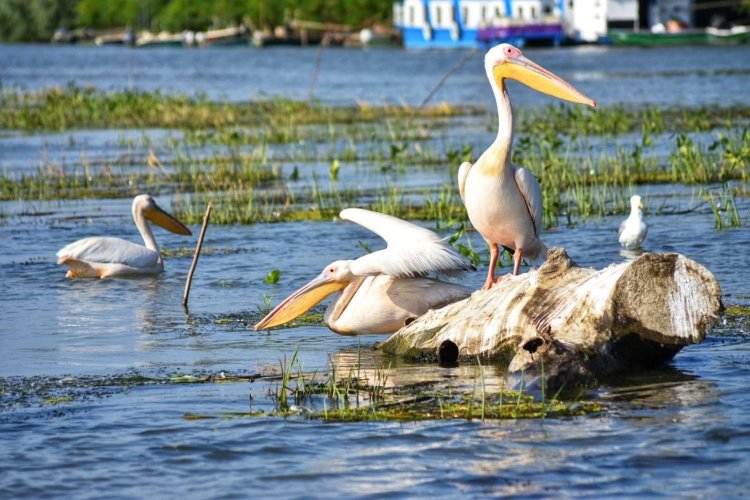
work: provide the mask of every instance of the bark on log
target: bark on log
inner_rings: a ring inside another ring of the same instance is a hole
[[[644,254],[630,262],[612,265],[600,271],[577,267],[564,250],[558,248],[550,251],[547,261],[540,268],[518,276],[507,276],[489,291],[477,291],[468,298],[438,310],[430,311],[397,332],[379,346],[384,352],[425,360],[456,361],[451,357],[474,359],[478,356],[508,363],[508,374],[522,374],[527,383],[542,376],[547,387],[591,384],[600,375],[621,370],[649,368],[669,360],[687,344],[700,343],[723,309],[720,288],[714,276],[697,262],[678,254]]]

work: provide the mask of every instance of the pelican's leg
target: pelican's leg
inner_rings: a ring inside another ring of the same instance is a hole
[[[513,256],[514,263],[513,274],[514,276],[519,274],[519,271],[522,259],[522,251],[520,248],[516,248],[516,249]]]
[[[490,261],[487,278],[482,288],[484,290],[488,290],[492,287],[495,282],[494,278],[494,274],[495,268],[497,264],[499,253],[498,245],[494,243],[489,243],[490,251]]]

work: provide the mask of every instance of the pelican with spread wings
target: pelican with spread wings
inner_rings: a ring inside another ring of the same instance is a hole
[[[391,216],[358,208],[348,208],[339,213],[342,219],[354,222],[381,236],[387,243],[388,247],[353,260],[343,260],[332,262],[314,279],[284,300],[254,327],[256,331],[284,324],[296,318],[333,293],[337,294],[324,314],[324,322],[334,332],[345,335],[392,333],[428,311],[467,297],[472,292],[469,288],[427,276],[438,273],[450,274],[474,268],[467,260],[432,231]]]
[[[510,160],[513,134],[512,111],[505,81],[511,79],[521,82],[538,91],[558,98],[595,107],[596,103],[556,75],[526,58],[519,49],[509,44],[501,44],[490,49],[485,56],[485,70],[497,102],[499,125],[496,139],[474,164],[465,161],[459,168],[458,177],[459,190],[472,224],[490,246],[490,266],[483,289],[489,289],[495,282],[494,273],[501,246],[513,253],[514,266],[512,274],[517,275],[523,256],[533,260],[546,255],[546,247],[539,237],[542,221],[543,198],[540,186],[533,174],[524,168],[512,165]]]
[[[160,274],[163,270],[163,262],[159,247],[155,240],[148,221],[152,222],[172,232],[183,235],[191,235],[190,230],[175,218],[159,207],[151,196],[144,194],[134,197],[132,207],[132,215],[145,244],[141,245],[116,237],[88,237],[69,244],[57,252],[58,264],[68,265],[67,278],[104,278]]]

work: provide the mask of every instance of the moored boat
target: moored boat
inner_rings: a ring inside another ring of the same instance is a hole
[[[497,26],[490,26],[479,30],[477,34],[477,38],[480,43],[484,45],[489,46],[499,43],[510,43],[518,47],[522,47],[530,43],[541,43],[551,45],[558,46],[563,42],[566,37],[562,24],[558,20],[552,19],[532,23],[520,22],[507,22]]]
[[[208,46],[227,45],[241,45],[248,44],[251,36],[250,32],[244,25],[240,25],[221,29],[209,30],[202,32],[195,33],[195,41],[200,45]]]
[[[750,41],[750,26],[735,26],[731,28],[723,29],[710,27],[706,28],[707,37],[708,43],[720,45],[723,44],[738,44]]]
[[[705,30],[686,30],[674,32],[653,32],[652,31],[611,31],[608,35],[612,43],[616,45],[637,46],[658,46],[679,45],[702,44],[708,43],[708,37]]]
[[[488,0],[404,0],[394,3],[394,24],[402,33],[403,45],[408,48],[481,48],[506,41],[520,47],[529,44],[560,45],[569,35],[566,31],[565,25],[577,32],[588,31],[575,23],[579,18],[584,19],[583,15],[572,17],[573,11],[565,2],[554,0],[541,0],[530,2],[519,0],[492,1]],[[584,41],[593,41],[598,37],[583,36]]]
[[[673,45],[738,44],[750,41],[750,27],[744,26],[739,26],[727,29],[722,29],[710,27],[703,29],[689,29],[671,32],[631,31],[611,31],[608,35],[612,43],[616,45],[645,46],[662,46]]]
[[[167,32],[162,32],[156,35],[147,31],[139,34],[137,39],[135,45],[139,47],[156,47],[179,46],[183,46],[185,43],[185,39],[184,35],[180,33],[176,34]]]

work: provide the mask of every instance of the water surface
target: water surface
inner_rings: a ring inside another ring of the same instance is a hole
[[[267,295],[274,304],[311,278],[331,261],[363,254],[360,241],[376,249],[383,246],[376,236],[351,223],[335,222],[209,226],[187,311],[180,304],[194,240],[157,230],[156,239],[168,250],[185,249],[184,256],[167,258],[165,273],[157,278],[114,280],[65,280],[65,270],[54,263],[57,249],[85,236],[116,235],[137,241],[128,199],[0,203],[0,374],[5,392],[0,392],[0,489],[7,497],[208,497],[262,494],[290,497],[339,496],[614,496],[738,497],[746,494],[750,467],[750,425],[746,416],[750,373],[750,326],[746,318],[731,317],[713,329],[703,343],[686,348],[664,369],[609,377],[583,396],[604,402],[604,412],[583,417],[539,420],[324,423],[304,418],[237,417],[237,413],[272,410],[276,382],[268,378],[227,384],[159,384],[135,387],[97,386],[97,380],[131,374],[167,378],[173,374],[232,373],[274,375],[296,350],[306,371],[326,373],[332,364],[345,371],[360,362],[364,371],[388,367],[389,384],[408,385],[432,381],[463,389],[477,383],[478,367],[465,363],[451,369],[383,357],[369,348],[384,336],[342,337],[319,325],[252,333]],[[88,47],[0,46],[0,79],[5,87],[34,89],[73,82],[109,89],[135,88],[208,93],[210,97],[239,100],[273,94],[306,99],[315,49],[138,50]],[[750,61],[747,47],[646,49],[584,48],[532,51],[531,56],[607,103],[687,105],[747,104],[744,90]],[[639,186],[647,208],[647,251],[683,253],[707,266],[718,277],[727,305],[750,304],[749,200],[737,198],[744,226],[717,231],[702,189],[721,190],[722,186]],[[464,52],[354,51],[326,49],[315,95],[329,102],[375,101],[418,103]],[[175,131],[83,131],[60,134],[9,134],[0,141],[0,165],[22,171],[40,163],[45,147],[54,162],[69,162],[83,150],[103,164],[128,152],[128,142],[146,133],[158,146]],[[542,235],[548,246],[563,246],[579,265],[600,268],[624,260],[615,236],[621,215],[554,227]],[[340,185],[374,188],[381,182],[436,190],[454,179],[445,166],[380,173],[380,163],[342,163]],[[488,98],[489,92],[478,55],[448,82],[435,99],[464,102]],[[439,149],[474,140],[478,152],[492,135],[471,121],[435,141]],[[299,161],[302,186],[317,176],[326,184],[328,163]],[[544,99],[518,88],[511,89],[516,105],[537,105]],[[484,373],[489,387],[496,387],[504,367],[489,365]],[[473,288],[482,284],[484,266],[460,280]],[[50,386],[73,398],[56,401],[37,396]],[[262,282],[273,268],[282,271],[278,285]],[[486,258],[487,250],[476,233],[469,233],[474,247]],[[156,199],[167,209],[180,195],[161,194]],[[185,415],[212,417],[194,421]]]
[[[211,98],[238,101],[274,96],[307,99],[311,96],[326,102],[351,104],[355,102],[420,104],[450,70],[470,54],[464,50],[408,50],[385,48],[358,50],[331,48],[322,51],[318,76],[314,79],[318,48],[296,48],[278,47],[259,50],[251,47],[199,49],[163,48],[144,50],[120,47],[28,45],[0,45],[0,81],[4,87],[31,90],[74,83],[109,90],[135,89],[185,93],[189,95],[204,94]],[[597,46],[585,46],[563,49],[528,49],[526,54],[535,61],[560,75],[604,105],[618,103],[642,105],[681,106],[746,104],[746,83],[750,70],[750,45],[721,47],[626,48]],[[483,53],[476,51],[447,81],[432,99],[454,103],[491,104],[492,96],[483,68]],[[554,101],[513,82],[511,88],[514,104],[527,106],[548,104]]]

